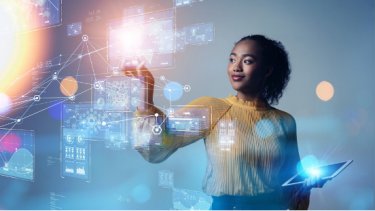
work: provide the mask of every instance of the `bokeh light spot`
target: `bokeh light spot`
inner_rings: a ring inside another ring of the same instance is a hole
[[[150,198],[151,196],[151,192],[150,188],[145,185],[142,184],[137,186],[132,190],[131,194],[132,198],[138,203],[143,203],[147,202]]]
[[[48,112],[51,117],[56,120],[62,120],[62,103],[58,103],[54,102],[51,106],[50,108],[49,106]]]
[[[7,134],[0,136],[0,152],[6,152],[13,153],[19,149],[21,145],[21,138],[15,134],[9,133],[11,134]]]
[[[68,76],[63,79],[60,84],[60,90],[62,94],[69,97],[75,95],[78,89],[78,84],[77,80],[73,77],[72,76]]]
[[[0,115],[7,113],[10,109],[11,105],[11,101],[9,97],[3,93],[0,93]]]
[[[170,101],[174,101],[178,100],[182,97],[183,93],[183,86],[180,84],[176,82],[168,82],[165,86],[163,90],[163,91],[165,98],[169,100]]]
[[[355,196],[353,197],[352,195],[350,198],[350,209],[357,210],[366,210],[371,209],[374,203],[374,191],[369,188],[361,188],[360,190],[356,190],[355,192]]]
[[[330,82],[326,81],[323,81],[319,83],[316,88],[316,94],[320,100],[324,101],[328,101],[331,100],[334,95],[334,88],[332,84]]]
[[[256,124],[256,132],[259,137],[264,139],[269,137],[273,134],[275,133],[275,128],[272,122],[268,119],[260,119]]]

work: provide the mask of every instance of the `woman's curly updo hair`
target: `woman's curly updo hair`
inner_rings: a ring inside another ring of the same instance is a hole
[[[282,97],[284,90],[288,83],[290,76],[291,71],[289,62],[288,55],[282,43],[268,38],[262,35],[251,35],[242,38],[234,44],[238,44],[242,41],[251,40],[255,41],[260,46],[262,55],[266,66],[271,68],[273,70],[266,80],[263,90],[261,90],[260,96],[267,101],[270,105],[274,104],[278,104],[279,99]]]

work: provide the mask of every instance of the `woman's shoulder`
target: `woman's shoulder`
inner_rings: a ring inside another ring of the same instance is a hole
[[[295,127],[296,123],[296,121],[294,117],[289,113],[283,110],[273,107],[271,107],[270,111],[271,111],[273,116],[277,119],[278,119],[283,123],[290,127]]]

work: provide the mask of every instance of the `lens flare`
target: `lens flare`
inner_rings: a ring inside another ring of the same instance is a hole
[[[313,167],[312,168],[308,168],[307,171],[308,174],[312,177],[320,177],[321,173],[321,170],[319,168]]]
[[[78,84],[77,80],[73,77],[71,76],[67,76],[61,81],[60,86],[60,90],[63,95],[70,97],[75,95],[78,89]]]
[[[25,15],[28,10],[31,6],[23,1],[1,0],[0,3],[0,37],[1,41],[0,54],[0,77],[1,81],[0,86],[0,92],[5,94],[13,99],[17,99],[17,97],[23,95],[32,86],[30,78],[32,75],[30,70],[41,57],[46,53],[45,48],[45,33],[39,32],[27,32],[29,31],[31,18]],[[3,111],[6,106],[2,105],[0,106]]]
[[[308,155],[304,157],[303,157],[299,163],[298,163],[297,167],[297,171],[301,173],[302,172],[306,172],[305,169],[312,169],[316,168],[316,167],[321,165],[320,161],[313,155]]]
[[[326,81],[323,81],[319,83],[316,88],[316,94],[320,100],[324,101],[328,101],[331,100],[334,95],[334,88],[332,84],[330,82]]]
[[[131,28],[127,28],[127,31],[119,35],[123,36],[122,37],[123,47],[125,53],[129,53],[133,52],[138,49],[141,45],[142,44],[143,30],[138,27],[133,27]]]

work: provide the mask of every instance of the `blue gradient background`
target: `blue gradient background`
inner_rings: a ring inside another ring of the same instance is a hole
[[[249,34],[262,34],[283,42],[289,53],[292,69],[291,80],[277,108],[287,111],[296,118],[300,153],[301,157],[312,155],[325,164],[351,159],[355,162],[335,179],[327,183],[324,188],[312,190],[310,209],[374,209],[375,123],[374,119],[375,97],[374,71],[375,67],[375,2],[371,0],[318,0],[314,1],[300,0],[207,0],[176,9],[176,24],[177,28],[196,23],[212,22],[215,27],[215,41],[208,45],[190,46],[175,55],[176,66],[167,70],[153,70],[156,77],[164,75],[167,79],[191,86],[191,91],[183,95],[175,104],[184,104],[200,96],[225,97],[233,93],[226,75],[226,67],[229,54],[234,42],[240,38]],[[57,115],[50,116],[51,109],[25,120],[19,128],[35,131],[36,169],[34,183],[0,176],[0,209],[50,209],[52,205],[64,209],[172,209],[172,191],[158,187],[158,170],[169,170],[174,172],[174,184],[176,188],[200,190],[206,164],[206,157],[203,142],[199,141],[179,150],[166,161],[160,164],[148,164],[135,150],[113,151],[104,148],[104,142],[93,142],[91,146],[92,158],[92,179],[90,183],[68,178],[64,179],[60,177],[59,151],[60,147],[60,122]],[[156,1],[148,0],[136,1],[114,0],[103,1],[97,0],[63,0],[63,9],[62,26],[44,29],[50,36],[45,45],[39,47],[50,51],[51,58],[63,53],[71,53],[80,41],[81,37],[66,37],[66,25],[79,21],[83,21],[83,33],[88,34],[91,40],[101,46],[106,46],[106,28],[108,21],[122,17],[124,8],[134,5],[143,5],[147,8],[168,8],[173,6],[172,1],[162,0]],[[336,90],[333,99],[325,103],[318,99],[315,93],[316,84],[324,80],[330,81]],[[91,23],[85,22],[90,12],[100,10],[101,20]],[[160,92],[155,102],[159,105],[169,105]],[[105,72],[106,66],[97,66],[96,71]],[[51,86],[49,93],[58,93],[58,88]],[[53,192],[62,196],[52,200]],[[89,64],[83,68],[90,69]]]

